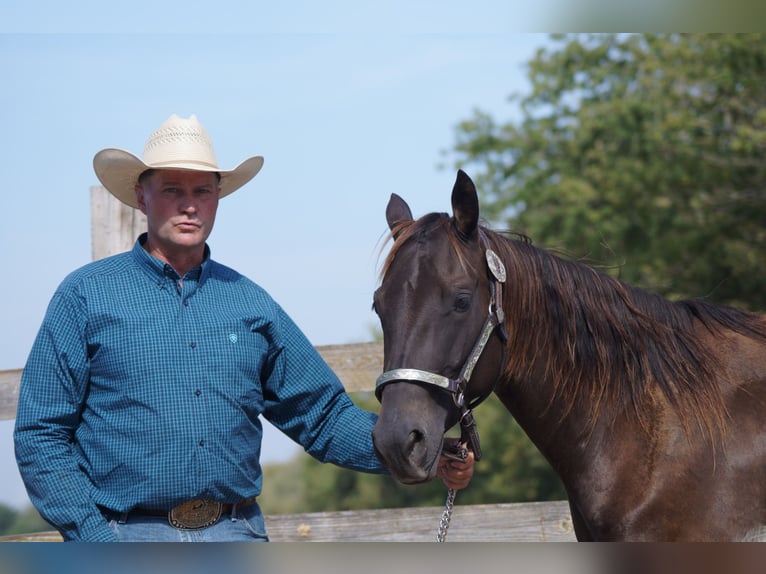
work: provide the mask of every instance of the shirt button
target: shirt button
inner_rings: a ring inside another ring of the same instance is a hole
[[[201,389],[200,391],[199,389],[195,391],[195,395],[197,396],[200,396],[201,394]]]
[[[188,300],[184,300],[183,303],[184,306],[187,307],[188,307],[189,303]]]
[[[204,439],[199,441],[199,446],[205,446],[205,442]]]
[[[190,347],[192,348],[196,348],[196,343],[194,342],[190,342]]]

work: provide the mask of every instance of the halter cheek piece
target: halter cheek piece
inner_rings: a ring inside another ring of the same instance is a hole
[[[474,454],[475,460],[480,460],[482,456],[478,432],[472,410],[488,397],[493,388],[466,404],[466,388],[474,369],[494,330],[499,327],[501,339],[507,340],[507,334],[504,323],[504,313],[502,309],[502,287],[506,280],[506,273],[504,265],[495,252],[486,247],[485,254],[490,274],[489,280],[490,300],[488,315],[483,327],[457,378],[451,379],[439,374],[417,369],[401,368],[386,371],[379,376],[376,382],[375,396],[381,401],[382,390],[385,385],[394,382],[414,382],[435,386],[451,394],[455,405],[460,409],[461,442],[466,442]],[[486,240],[482,236],[482,244],[486,245]],[[444,455],[450,456],[449,452]]]

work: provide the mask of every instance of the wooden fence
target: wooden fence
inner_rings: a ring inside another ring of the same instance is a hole
[[[292,541],[427,542],[434,541],[443,507],[409,508],[327,512],[266,516],[265,521],[271,540],[281,542]],[[451,542],[484,541],[527,542],[540,541],[562,542],[575,540],[567,501],[474,505],[460,506],[458,493],[447,538]],[[381,343],[360,343],[356,344],[319,346],[317,350],[339,377],[348,392],[372,391],[376,378],[383,369],[383,351]],[[104,219],[115,221],[114,225],[94,226],[94,243],[93,256],[97,259],[128,248],[145,222],[125,206],[113,199],[101,188],[91,188],[93,221]],[[0,420],[14,419],[16,415],[21,369],[0,371]],[[15,536],[0,537],[0,541],[60,541],[61,537],[55,531]],[[130,226],[130,232],[118,231],[125,226]]]
[[[266,516],[266,525],[272,541],[399,541],[428,542],[434,540],[442,511],[441,507],[416,507],[410,508],[328,512]],[[460,506],[458,495],[448,534],[448,541],[575,541],[568,505],[565,501],[476,505]],[[371,391],[376,377],[382,370],[382,343],[360,343],[344,345],[317,346],[317,350],[339,377],[349,392]],[[15,418],[20,370],[0,371],[0,419]],[[52,541],[61,539],[57,533],[48,532],[28,535],[0,538],[4,540]]]

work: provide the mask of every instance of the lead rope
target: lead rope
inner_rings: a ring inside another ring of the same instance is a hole
[[[441,543],[445,542],[451,519],[456,494],[456,490],[449,488],[444,509],[441,517],[436,538],[436,543]],[[459,460],[464,460],[467,456],[467,449],[459,446],[453,449],[449,449],[445,452],[446,456]]]

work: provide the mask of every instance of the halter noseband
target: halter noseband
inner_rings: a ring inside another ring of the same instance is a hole
[[[385,385],[394,382],[414,382],[435,386],[451,394],[455,404],[460,410],[461,442],[467,442],[469,447],[474,453],[475,460],[480,460],[482,455],[478,433],[472,410],[488,397],[494,388],[475,398],[468,405],[465,398],[467,384],[479,359],[495,329],[500,326],[500,334],[503,340],[507,340],[502,307],[502,286],[506,280],[506,273],[504,265],[495,252],[485,246],[486,261],[490,272],[489,284],[490,290],[490,301],[487,319],[457,378],[452,379],[436,373],[417,369],[403,368],[393,369],[382,373],[377,379],[375,392],[377,399],[381,399],[382,389]],[[482,233],[482,245],[486,246],[486,240]]]

